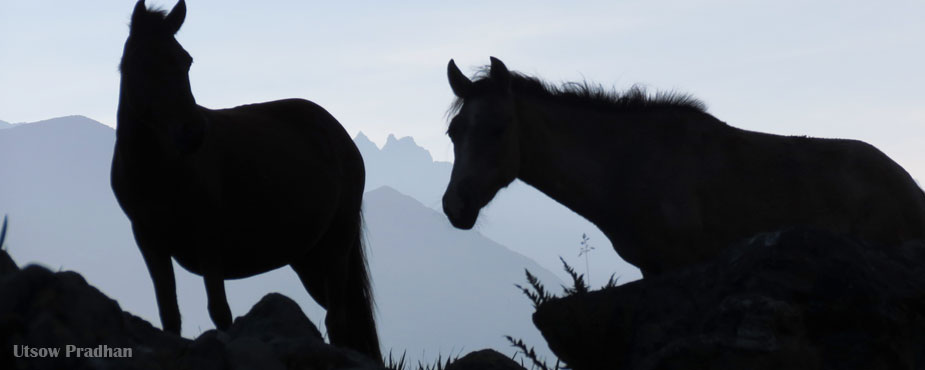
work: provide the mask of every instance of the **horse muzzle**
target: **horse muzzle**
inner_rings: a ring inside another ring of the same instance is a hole
[[[478,215],[478,210],[468,206],[458,194],[454,192],[445,192],[443,199],[443,209],[450,222],[454,227],[465,230],[471,229],[474,225]]]

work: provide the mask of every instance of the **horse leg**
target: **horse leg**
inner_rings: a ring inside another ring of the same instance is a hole
[[[211,266],[203,271],[208,303],[208,309],[210,317],[218,330],[227,331],[232,323],[232,316],[225,292],[224,279],[220,270],[215,266]]]
[[[322,266],[311,266],[311,261],[324,261],[320,258],[313,258],[307,257],[290,265],[296,273],[303,285],[310,295],[320,306],[326,310],[328,309],[328,296],[327,287],[324,274],[320,273],[324,270]]]
[[[336,220],[317,245],[301,260],[291,265],[299,276],[311,296],[326,310],[325,325],[331,344],[356,350],[367,355],[379,363],[382,359],[374,318],[372,299],[368,280],[366,263],[361,243],[359,210],[351,217],[342,217],[340,221]]]
[[[139,231],[137,227],[133,227],[135,238],[147,267],[154,286],[159,313],[163,330],[172,333],[179,335],[181,327],[181,319],[177,300],[175,278],[172,262],[170,255],[158,249],[158,245],[148,239]]]
[[[224,286],[224,279],[219,275],[210,274],[204,276],[205,283],[208,302],[208,309],[210,317],[218,330],[224,331],[228,330],[231,325],[232,321],[230,308],[227,302]]]

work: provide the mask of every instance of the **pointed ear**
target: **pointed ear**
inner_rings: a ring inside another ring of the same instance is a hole
[[[495,83],[495,84],[503,89],[507,90],[510,88],[510,84],[511,76],[509,71],[505,65],[498,59],[494,57],[490,57],[490,72],[489,76]]]
[[[136,4],[133,11],[131,19],[131,24],[135,25],[135,24],[139,23],[143,16],[143,14],[147,12],[146,6],[145,4],[145,0],[139,0]]]
[[[451,59],[448,64],[447,70],[449,83],[452,90],[457,97],[465,98],[469,91],[472,84],[472,81],[461,72],[452,59]]]
[[[166,17],[165,22],[167,29],[173,34],[178,32],[184,21],[186,14],[186,6],[184,0],[179,0],[179,1]]]

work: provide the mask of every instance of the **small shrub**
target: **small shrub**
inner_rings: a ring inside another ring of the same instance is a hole
[[[532,362],[531,369],[550,370],[563,370],[568,368],[563,366],[563,365],[559,359],[556,360],[554,367],[550,368],[544,360],[540,360],[533,347],[529,347],[520,339],[515,339],[509,335],[504,337],[510,342],[512,346],[517,348],[518,350],[512,358],[516,360],[517,353],[521,354]],[[522,360],[520,364],[525,367]]]
[[[547,291],[537,277],[525,269],[525,273],[529,286],[525,287],[518,284],[514,285],[525,294],[533,303],[534,308],[538,308],[541,305],[551,300],[559,297]],[[564,269],[572,279],[572,286],[562,286],[563,292],[563,296],[570,296],[578,294],[584,294],[590,292],[590,286],[585,282],[584,275],[580,274],[561,257],[560,258]],[[618,277],[613,273],[602,288],[603,289],[616,287],[618,282]]]
[[[523,292],[533,303],[534,308],[537,308],[544,303],[556,297],[552,294],[547,292],[539,279],[530,273],[529,270],[525,269],[526,277],[530,287],[524,287],[518,284],[514,285]],[[531,287],[534,290],[530,290]]]
[[[570,296],[576,294],[583,294],[588,292],[589,288],[588,284],[584,280],[584,275],[577,273],[560,255],[560,260],[563,264],[565,270],[571,277],[573,281],[572,287],[562,286],[565,296]]]

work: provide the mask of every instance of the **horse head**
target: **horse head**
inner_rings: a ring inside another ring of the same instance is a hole
[[[193,58],[184,50],[175,37],[185,19],[186,7],[184,0],[180,0],[168,14],[163,11],[147,9],[143,0],[138,0],[131,17],[129,37],[126,41],[120,67],[124,84],[129,83],[131,87],[127,92],[135,95],[135,101],[153,104],[160,108],[167,105],[188,104],[193,101],[188,74]]]
[[[463,229],[472,228],[482,207],[489,203],[498,191],[509,184],[517,177],[520,161],[518,121],[511,86],[511,74],[501,61],[493,57],[488,75],[475,81],[469,80],[451,59],[448,66],[449,83],[458,101],[453,105],[459,110],[451,120],[447,132],[454,145],[455,158],[450,181],[443,198],[444,212],[455,227]]]
[[[143,0],[136,3],[131,19],[129,36],[126,41],[120,67],[122,78],[120,105],[120,115],[130,116],[147,125],[156,132],[166,132],[170,142],[182,153],[189,153],[197,148],[203,137],[203,126],[197,122],[200,118],[190,86],[189,72],[193,59],[174,37],[184,22],[186,11],[185,0],[180,0],[169,13],[159,10],[148,9]]]

